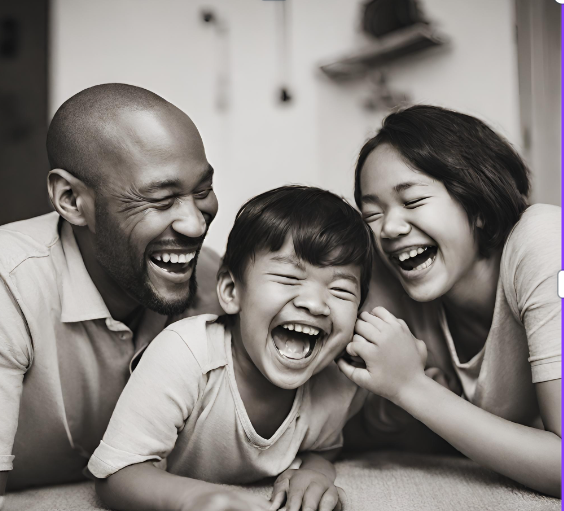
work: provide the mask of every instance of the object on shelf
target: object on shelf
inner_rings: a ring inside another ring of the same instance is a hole
[[[399,30],[420,23],[428,23],[419,7],[417,0],[371,0],[365,3],[362,19],[362,29],[367,35],[378,38],[386,35],[394,31]]]
[[[363,47],[337,60],[321,65],[321,70],[329,77],[336,80],[347,80],[362,77],[370,70],[378,67],[407,55],[432,47],[442,45],[448,42],[446,36],[439,34],[429,23],[419,23],[402,29],[391,32],[387,35],[371,41]]]
[[[391,90],[387,83],[386,75],[383,71],[377,70],[368,73],[366,77],[370,85],[368,94],[363,104],[364,108],[369,111],[387,111],[403,103],[406,103],[410,100],[408,95],[399,91]]]

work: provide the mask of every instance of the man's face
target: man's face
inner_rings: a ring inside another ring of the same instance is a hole
[[[104,181],[96,194],[95,211],[95,243],[97,261],[110,277],[131,297],[142,305],[162,314],[170,315],[182,313],[190,304],[196,292],[195,268],[198,255],[208,228],[217,211],[217,200],[212,187],[213,169],[208,163],[200,136],[189,118],[179,111],[173,108],[165,111],[143,111],[122,113],[115,126],[116,140],[102,153]]]

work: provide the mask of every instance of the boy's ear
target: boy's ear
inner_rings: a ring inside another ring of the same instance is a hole
[[[237,285],[230,271],[226,267],[222,266],[218,272],[217,285],[217,294],[221,306],[226,313],[230,315],[239,313],[240,309],[239,299],[237,291]]]
[[[50,170],[48,177],[48,188],[49,196],[55,210],[66,220],[73,225],[78,226],[88,226],[94,233],[95,229],[94,220],[95,216],[94,211],[95,193],[79,179],[64,169],[57,169]]]

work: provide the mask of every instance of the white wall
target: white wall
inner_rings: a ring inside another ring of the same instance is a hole
[[[291,86],[295,99],[290,105],[280,105],[276,100],[279,73],[277,21],[282,2],[254,0],[84,0],[52,0],[51,115],[66,98],[88,86],[106,82],[126,82],[155,91],[188,113],[200,129],[210,162],[216,169],[216,187],[221,209],[208,237],[210,245],[221,252],[237,209],[246,199],[266,189],[292,182],[322,186],[351,198],[354,161],[363,141],[376,130],[383,115],[364,111],[361,105],[367,91],[363,84],[337,85],[317,72],[318,64],[350,50],[358,42],[359,0],[286,0],[290,16]],[[517,79],[513,0],[422,0],[425,11],[452,40],[450,47],[407,59],[388,67],[390,84],[410,94],[412,100],[443,105],[479,116],[501,131],[511,141],[520,147]],[[229,26],[230,107],[220,112],[215,105],[219,51],[215,31],[199,19],[201,7],[213,7]]]

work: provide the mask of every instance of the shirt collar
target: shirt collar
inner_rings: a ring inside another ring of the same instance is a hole
[[[65,323],[80,322],[98,319],[111,318],[109,311],[103,299],[88,273],[71,227],[69,223],[61,218],[60,225],[60,236],[64,259],[61,275],[61,321]]]

